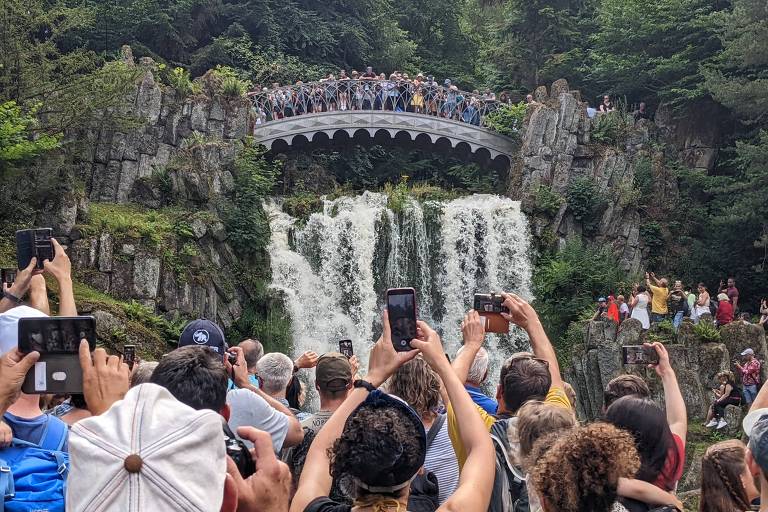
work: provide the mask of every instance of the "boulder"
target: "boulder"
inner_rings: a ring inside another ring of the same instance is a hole
[[[716,386],[716,376],[719,372],[730,369],[730,356],[727,347],[721,343],[703,343],[698,346],[697,352],[701,383],[706,389],[710,389]]]
[[[754,350],[756,358],[762,361],[768,360],[768,351],[766,344],[765,329],[761,326],[738,321],[736,321],[720,327],[721,340],[728,350],[732,357],[736,357],[748,347]],[[763,382],[768,376],[768,370],[764,363],[761,371]]]
[[[724,418],[728,425],[720,431],[731,437],[739,437],[742,430],[742,422],[744,414],[742,407],[730,405],[725,408]]]
[[[153,299],[157,297],[160,278],[160,271],[161,267],[159,258],[148,254],[137,254],[134,259],[133,278],[133,296],[145,299]]]

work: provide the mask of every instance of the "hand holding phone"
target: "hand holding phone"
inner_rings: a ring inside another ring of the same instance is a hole
[[[133,370],[136,355],[134,350],[136,349],[135,345],[124,345],[123,353],[124,361],[128,365],[129,369]]]
[[[37,229],[28,229],[16,231],[15,235],[16,239],[17,263],[19,269],[25,269],[29,264],[32,258],[37,258],[36,267],[39,270],[44,269],[44,260],[53,260],[55,255],[52,240],[52,228],[39,228]]]
[[[95,318],[87,316],[81,317],[63,317],[23,318],[18,321],[18,350],[24,354],[36,351],[40,353],[40,357],[33,370],[28,373],[21,390],[29,394],[70,394],[83,392],[83,375],[78,356],[82,339],[86,339],[90,352],[96,349]]]
[[[412,288],[398,288],[396,289],[388,289],[386,293],[388,319],[391,331],[392,342],[396,351],[403,352],[413,350],[410,343],[417,336],[416,313],[416,303],[415,290]]]
[[[500,294],[491,293],[485,294],[479,294],[475,293],[474,300],[473,309],[478,312],[484,322],[484,327],[486,332],[495,333],[503,333],[505,334],[509,332],[509,321],[501,313],[509,314],[509,309],[503,305],[504,297]]]

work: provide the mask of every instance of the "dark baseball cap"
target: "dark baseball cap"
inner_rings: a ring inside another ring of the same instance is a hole
[[[745,434],[749,437],[748,447],[754,460],[761,468],[764,472],[768,472],[768,409],[765,408],[752,411],[743,419],[743,427]]]
[[[215,323],[206,319],[198,319],[190,322],[186,325],[180,336],[178,345],[179,347],[188,346],[192,346],[207,347],[223,355],[228,348],[224,334],[221,328]]]
[[[337,352],[329,352],[321,356],[318,360],[315,371],[316,375],[316,383],[320,390],[324,392],[331,392],[340,391],[346,388],[352,380],[352,369],[347,357]]]

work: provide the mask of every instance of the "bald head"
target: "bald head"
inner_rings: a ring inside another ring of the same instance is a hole
[[[254,338],[249,338],[242,341],[238,345],[243,351],[246,363],[249,373],[256,373],[258,362],[264,354],[264,348],[260,341]]]

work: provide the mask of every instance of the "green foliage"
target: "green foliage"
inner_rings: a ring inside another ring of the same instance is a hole
[[[165,79],[170,86],[176,90],[181,97],[186,97],[192,94],[196,94],[200,92],[200,87],[192,82],[190,72],[181,67],[175,67],[165,74]]]
[[[166,339],[170,341],[178,341],[186,321],[177,317],[174,321],[169,321],[164,318],[157,315],[140,303],[134,300],[130,301],[122,305],[124,311],[129,319],[140,323],[148,328],[160,333]]]
[[[553,191],[549,186],[543,185],[539,185],[534,191],[533,196],[534,206],[533,204],[534,212],[543,213],[549,216],[554,216],[560,209],[565,200],[563,196]]]
[[[721,336],[720,331],[716,328],[712,322],[700,321],[694,326],[694,334],[703,342],[707,343],[714,342],[718,342],[721,340]]]
[[[727,4],[702,0],[601,0],[596,15],[597,29],[589,40],[588,60],[585,66],[585,75],[596,94],[609,91],[615,95],[626,96],[636,101],[648,99],[666,101],[675,104],[689,103],[706,95],[701,66],[712,62],[722,46],[716,32],[713,13],[725,8]]]
[[[582,222],[585,226],[595,219],[600,209],[605,203],[605,199],[595,186],[593,180],[587,177],[583,177],[575,179],[568,187],[566,196],[569,210],[570,210],[575,220]]]
[[[410,195],[407,183],[408,179],[408,176],[401,176],[400,180],[395,186],[389,183],[385,184],[384,193],[388,196],[387,205],[389,209],[396,213],[400,213],[404,211],[410,199]]]
[[[619,110],[614,111],[606,114],[599,114],[595,119],[590,132],[590,138],[592,142],[612,146],[621,149],[626,145],[628,135],[634,124],[633,120],[631,116]]]
[[[538,261],[533,276],[534,290],[536,298],[536,306],[552,338],[556,339],[564,333],[569,323],[578,319],[580,313],[588,309],[593,309],[597,297],[617,288],[625,277],[616,259],[607,248],[598,248],[587,246],[578,239],[569,239],[562,251],[544,256]]]
[[[285,309],[282,299],[264,292],[259,294],[244,310],[242,315],[226,334],[229,340],[241,340],[247,337],[256,337],[264,344],[265,352],[280,352],[288,354],[292,353],[291,323],[290,317]]]
[[[257,145],[248,140],[238,153],[234,167],[235,186],[234,193],[229,202],[224,208],[222,217],[229,236],[229,242],[239,255],[253,262],[267,260],[266,249],[270,236],[269,221],[262,207],[262,200],[274,190],[279,173],[277,166],[263,158],[266,150],[263,146]]]
[[[217,65],[214,71],[214,75],[220,80],[220,93],[228,98],[237,98],[243,96],[248,90],[250,86],[249,82],[241,79],[237,72],[232,68],[225,66]]]
[[[36,105],[26,112],[14,101],[0,103],[0,175],[12,166],[17,166],[25,163],[38,156],[59,146],[60,136],[38,132],[39,123],[35,117],[40,105]]]
[[[173,233],[175,225],[173,216],[168,212],[157,210],[146,210],[136,206],[110,203],[89,203],[88,222],[79,228],[86,234],[94,234],[106,232],[116,236],[145,239],[152,247],[159,247],[166,242]]]
[[[502,105],[490,114],[485,117],[484,123],[488,128],[501,134],[511,137],[519,138],[523,125],[527,110],[527,105],[523,102],[513,105]]]
[[[311,214],[322,211],[323,200],[315,194],[307,193],[298,193],[284,198],[282,205],[282,210],[298,220],[307,220]]]
[[[664,321],[653,324],[647,334],[647,342],[649,343],[658,342],[667,344],[672,343],[676,340],[676,335],[673,324],[670,320],[664,320]]]

